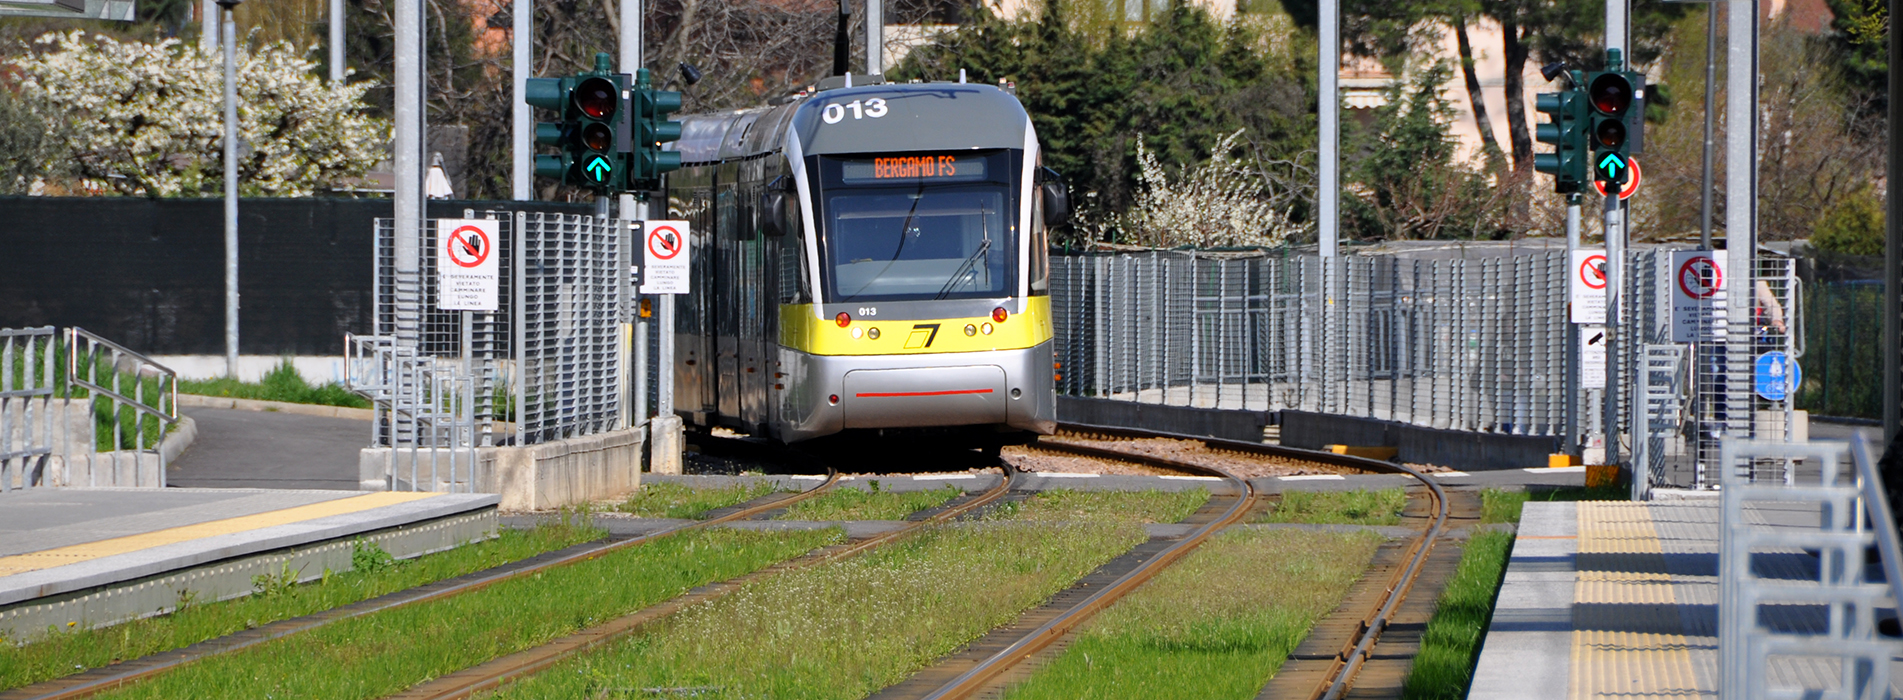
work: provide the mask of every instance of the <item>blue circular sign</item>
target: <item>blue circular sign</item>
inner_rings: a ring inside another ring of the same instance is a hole
[[[1787,398],[1791,390],[1800,385],[1802,379],[1801,368],[1795,359],[1789,358],[1783,351],[1771,351],[1761,354],[1756,360],[1754,373],[1756,393],[1765,400],[1774,401],[1781,401]]]

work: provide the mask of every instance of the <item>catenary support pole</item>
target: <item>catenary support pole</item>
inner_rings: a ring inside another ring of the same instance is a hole
[[[512,158],[511,181],[511,197],[516,200],[528,200],[533,198],[532,144],[533,130],[530,108],[526,101],[526,82],[533,69],[531,54],[533,43],[532,21],[534,4],[533,0],[514,0],[512,12],[512,82],[513,86],[511,154]]]
[[[1753,300],[1752,268],[1755,249],[1756,204],[1757,44],[1757,3],[1753,0],[1727,0],[1726,184],[1725,197],[1726,251],[1722,288],[1726,303],[1726,323],[1718,343],[1729,347],[1724,355],[1724,381],[1719,387],[1720,400],[1725,403],[1726,435],[1748,438],[1753,408],[1748,387],[1752,369],[1750,317]],[[1745,432],[1736,434],[1740,424]]]
[[[1324,259],[1337,255],[1339,218],[1339,174],[1338,170],[1339,148],[1339,73],[1340,55],[1339,0],[1320,0],[1318,30],[1320,89],[1318,111],[1320,146],[1318,169],[1318,227],[1319,253]]]
[[[344,33],[345,35],[345,0],[329,0],[328,54],[329,58],[329,79],[332,84],[341,84],[345,78]]]
[[[883,75],[883,0],[866,0],[866,74],[871,75]]]
[[[422,146],[420,113],[422,98],[420,66],[421,43],[420,0],[396,0],[394,15],[394,51],[393,64],[394,102],[393,186],[394,192],[394,267],[396,287],[396,341],[400,347],[417,348],[420,339],[421,311],[420,248],[419,243],[422,209],[421,194],[422,174],[420,152]]]
[[[239,359],[238,204],[237,196],[238,132],[236,94],[235,20],[232,11],[240,0],[227,0],[219,3],[223,20],[224,124],[223,164],[224,177],[225,307],[225,348],[227,377],[237,380]]]

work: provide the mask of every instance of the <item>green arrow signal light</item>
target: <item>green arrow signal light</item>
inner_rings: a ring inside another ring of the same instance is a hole
[[[613,170],[613,166],[608,158],[596,154],[585,168],[585,172],[597,183],[606,182]]]

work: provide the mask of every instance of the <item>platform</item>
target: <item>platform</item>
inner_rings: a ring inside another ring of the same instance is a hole
[[[169,489],[40,489],[0,493],[0,638],[24,639],[52,628],[96,627],[169,611],[182,601],[207,602],[248,594],[257,575],[293,576],[302,581],[350,568],[353,541],[364,538],[402,559],[493,536],[496,526],[496,495],[349,491],[173,488]]]
[[[1527,502],[1468,700],[1644,698],[1717,698],[1719,503],[1716,499],[1649,502]],[[1776,684],[1834,688],[1835,665],[1813,659],[1779,658],[1766,667]],[[1816,579],[1816,558],[1800,552],[1754,555],[1752,565],[1763,577]],[[1814,529],[1818,522],[1816,510],[1767,503],[1745,513],[1756,524]],[[1774,627],[1822,629],[1823,610],[1789,605]]]

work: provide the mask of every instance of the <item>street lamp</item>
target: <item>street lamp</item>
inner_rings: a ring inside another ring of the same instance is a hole
[[[225,340],[227,377],[238,379],[238,328],[239,294],[238,288],[237,137],[235,47],[235,24],[233,11],[243,0],[216,0],[222,11],[222,43],[224,63],[224,196],[226,316]]]

